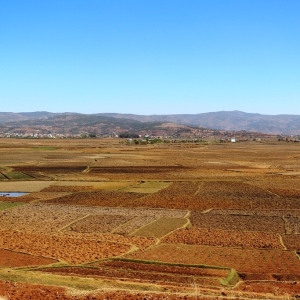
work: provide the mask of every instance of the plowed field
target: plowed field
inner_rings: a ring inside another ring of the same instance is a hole
[[[211,215],[209,213],[205,214],[198,212],[192,212],[190,220],[193,226],[201,228],[220,229],[230,230],[245,231],[257,231],[266,232],[285,233],[285,227],[283,219],[279,217],[267,217],[243,215],[226,215],[222,214],[218,215],[217,214]]]
[[[38,204],[27,204],[5,211],[0,211],[0,228],[7,230],[17,230],[35,233],[37,232],[44,233],[55,233],[84,218],[96,215],[110,215],[123,216],[129,220],[132,218],[129,225],[134,230],[149,223],[149,219],[152,221],[161,217],[171,217],[169,218],[184,217],[187,213],[187,211],[175,210],[164,210],[136,208],[137,209],[110,207],[92,207],[82,206],[60,205],[48,204],[50,205]],[[124,220],[124,229],[127,225],[126,220]],[[122,231],[122,226],[120,226],[120,230]],[[102,226],[106,226],[104,222]]]
[[[68,227],[67,226],[66,230],[85,233],[102,232],[100,233],[110,232],[114,230],[114,229],[132,219],[133,218],[129,216],[115,215],[92,215],[94,216],[89,216],[74,223]]]
[[[267,233],[251,231],[233,231],[217,229],[197,228],[193,227],[188,229],[180,229],[172,233],[166,237],[161,241],[164,243],[180,244],[200,245],[204,245],[226,247],[256,248],[273,249],[283,249],[278,235],[271,233]]]
[[[58,261],[56,261],[56,260],[39,256],[30,255],[22,253],[11,251],[4,249],[0,249],[0,267],[12,267],[31,266],[35,266],[52,264]]]
[[[94,277],[113,278],[141,282],[150,282],[156,284],[161,284],[165,285],[174,283],[189,286],[192,284],[199,284],[207,286],[220,286],[219,279],[224,279],[230,274],[230,270],[203,268],[198,267],[176,266],[157,264],[153,264],[138,262],[114,261],[107,261],[94,264],[92,268],[80,267],[70,267],[48,268],[39,269],[40,271],[53,273],[63,275],[75,275],[85,277]]]
[[[273,250],[240,249],[227,247],[225,248],[207,246],[172,244],[160,244],[160,245],[153,247],[146,251],[127,255],[130,258],[151,260],[174,263],[193,264],[203,264],[213,266],[211,265],[233,268],[241,273],[286,274],[300,274],[300,263],[295,253],[291,251]]]
[[[129,193],[114,191],[115,192],[105,191],[96,191],[92,192],[83,192],[75,193],[58,198],[49,200],[46,202],[60,204],[76,205],[99,206],[108,206],[112,207],[117,206],[128,206],[126,203],[135,199],[143,198],[146,195],[142,193],[133,193],[127,192]]]
[[[132,246],[128,244],[123,244],[112,242],[106,242],[94,240],[85,240],[67,237],[51,236],[39,234],[31,234],[12,231],[2,231],[0,237],[0,247],[15,251],[22,252],[38,256],[42,256],[59,260],[72,264],[77,264],[84,263],[109,257],[113,257],[125,253],[130,250]]]
[[[286,246],[288,250],[295,250],[300,251],[300,235],[296,234],[287,234],[282,236],[284,245]]]

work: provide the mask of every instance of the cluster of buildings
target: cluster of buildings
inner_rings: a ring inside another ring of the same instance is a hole
[[[207,140],[214,140],[223,143],[230,143],[248,141],[252,141],[271,140],[269,139],[288,142],[300,142],[300,135],[275,135],[260,133],[254,133],[243,131],[229,131],[221,130],[197,129],[194,133],[194,131],[179,132],[177,131],[171,132],[167,131],[153,132],[139,132],[139,134],[135,134],[135,138],[127,137],[127,142],[137,141],[140,143],[147,143],[155,141],[158,142],[177,142],[180,140],[191,142],[197,142]],[[115,132],[99,134],[85,132],[77,133],[52,133],[30,132],[15,133],[11,132],[0,132],[0,138],[21,138],[44,139],[51,139],[58,138],[56,139],[69,138],[117,138],[122,137],[121,132]]]

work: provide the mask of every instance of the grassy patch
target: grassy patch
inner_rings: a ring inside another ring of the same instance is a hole
[[[123,282],[90,278],[84,278],[73,276],[65,276],[39,272],[21,270],[3,269],[0,272],[0,280],[3,280],[15,282],[21,282],[33,284],[37,284],[63,287],[77,289],[75,290],[90,291],[94,291],[100,289],[126,289],[130,290],[153,291],[158,291],[162,292],[163,288],[155,285],[143,284],[139,283]]]
[[[9,178],[9,179],[16,180],[25,180],[32,179],[32,177],[24,173],[20,172],[6,172],[3,174]]]
[[[149,224],[137,230],[137,231],[133,232],[133,236],[134,235],[149,237],[153,237],[160,238],[177,229],[182,227],[188,223],[188,220],[185,218],[161,218]]]
[[[8,192],[6,191],[13,192],[38,192],[44,188],[45,188],[53,184],[53,181],[36,181],[32,180],[28,181],[24,180],[25,181],[19,180],[21,181],[11,181],[8,180],[0,182],[0,192]]]
[[[7,180],[7,179],[1,172],[0,175],[0,180]]]
[[[25,203],[19,202],[0,202],[0,211],[3,210],[11,208],[17,206],[24,204]]]
[[[232,268],[229,275],[224,279],[220,279],[220,283],[223,285],[228,286],[232,286],[236,285],[239,280],[239,278],[238,274],[236,270]]]

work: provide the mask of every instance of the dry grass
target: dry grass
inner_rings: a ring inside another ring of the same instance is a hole
[[[4,181],[6,182],[0,181],[0,191],[3,192],[38,192],[43,189],[50,186],[54,182],[52,181]]]

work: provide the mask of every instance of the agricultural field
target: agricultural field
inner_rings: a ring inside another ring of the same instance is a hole
[[[300,145],[269,140],[259,142],[249,141],[241,143],[186,143],[142,145],[126,144],[122,139],[22,139],[0,139],[0,299],[133,299],[296,299],[300,297]]]

